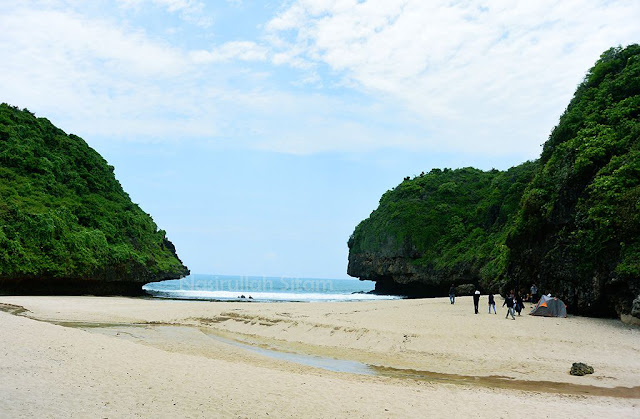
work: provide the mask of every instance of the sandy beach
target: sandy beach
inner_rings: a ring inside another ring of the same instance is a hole
[[[460,297],[453,306],[447,299],[400,300],[340,303],[229,303],[107,297],[15,297],[0,297],[0,324],[3,338],[0,344],[0,417],[476,417],[499,417],[534,414],[538,417],[640,417],[640,328],[616,320],[575,317],[561,319],[524,316],[505,321],[505,308],[496,315],[486,313],[486,298],[480,314],[474,315],[471,297]],[[595,374],[576,378],[568,373],[573,362],[584,362],[594,367]]]

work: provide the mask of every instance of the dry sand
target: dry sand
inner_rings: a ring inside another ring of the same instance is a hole
[[[474,315],[471,297],[458,298],[454,306],[446,299],[333,303],[231,303],[95,297],[0,297],[0,332],[0,417],[453,417],[500,417],[532,415],[539,417],[640,417],[640,328],[612,320],[571,317],[567,319],[542,318],[525,315],[514,320],[504,320],[505,309],[487,315],[485,298],[480,315]],[[294,353],[351,361],[352,372],[337,372],[293,362],[294,354],[281,359],[273,355]],[[572,362],[583,361],[595,367],[594,375],[575,377],[567,374]],[[252,350],[236,342],[278,350],[270,354]],[[368,374],[358,374],[363,367]]]

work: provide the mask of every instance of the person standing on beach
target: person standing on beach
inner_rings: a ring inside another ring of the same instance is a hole
[[[478,314],[478,310],[480,295],[480,291],[478,290],[476,290],[473,296],[475,314]]]
[[[495,299],[493,293],[490,293],[488,296],[489,314],[491,313],[491,309],[493,308],[494,314],[497,314],[495,306]]]
[[[531,295],[531,296],[530,300],[533,306],[534,305],[537,303],[537,294],[538,290],[536,285],[537,284],[533,283],[530,289]]]
[[[449,291],[450,303],[453,304],[455,303],[455,287],[452,283]]]
[[[515,320],[514,311],[513,313],[514,307],[513,309],[514,303],[514,294],[512,290],[510,294],[510,295],[506,297],[504,302],[503,304],[503,308],[506,304],[507,308],[507,313],[505,317],[506,320],[510,314],[513,320]]]
[[[524,302],[520,294],[518,293],[515,298],[515,309],[517,312],[519,317],[521,314],[521,312],[524,308]]]

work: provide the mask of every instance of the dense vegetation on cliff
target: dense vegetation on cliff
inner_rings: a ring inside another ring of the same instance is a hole
[[[43,118],[37,118],[30,112],[2,104],[0,108],[0,289],[29,290],[29,283],[39,283],[45,280],[57,280],[62,290],[66,280],[87,280],[95,282],[146,282],[181,276],[188,272],[177,257],[173,246],[149,216],[130,200],[115,177],[111,166],[79,137],[66,134]]]
[[[574,312],[597,314],[630,313],[632,300],[640,293],[640,46],[632,45],[626,48],[613,48],[605,52],[589,72],[545,144],[539,161],[518,166],[505,172],[483,172],[473,169],[433,171],[426,175],[405,181],[382,197],[379,208],[358,226],[349,241],[349,275],[379,281],[383,288],[405,290],[412,294],[441,295],[450,283],[472,283],[495,291],[518,284],[524,287],[536,281],[544,290],[563,297]]]
[[[349,274],[368,279],[381,280],[392,275],[395,281],[406,284],[418,281],[424,288],[424,293],[418,288],[414,290],[416,294],[420,294],[445,291],[451,282],[464,283],[480,277],[490,283],[504,268],[506,257],[505,239],[507,230],[513,223],[522,193],[532,177],[537,164],[528,162],[504,172],[496,170],[485,172],[472,168],[435,170],[412,179],[405,179],[400,185],[384,194],[376,211],[356,228],[349,241],[350,253]]]
[[[628,312],[629,298],[640,294],[640,45],[609,49],[588,73],[545,145],[540,160],[540,169],[524,194],[519,215],[507,241],[509,249],[508,272],[511,280],[525,282],[535,278],[547,289],[565,297],[574,308],[587,313]]]

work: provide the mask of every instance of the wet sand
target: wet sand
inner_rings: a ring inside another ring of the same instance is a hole
[[[544,417],[637,417],[640,410],[640,329],[615,320],[582,318],[554,319],[524,316],[505,321],[504,313],[474,315],[471,298],[462,297],[452,306],[447,299],[360,302],[356,303],[222,303],[122,298],[73,297],[0,297],[2,336],[7,336],[0,345],[0,416],[78,417],[85,416],[118,417],[178,416],[195,417],[413,417],[436,416],[506,417],[512,410],[533,412],[546,405]],[[576,378],[568,374],[572,361],[592,364],[595,374]]]

